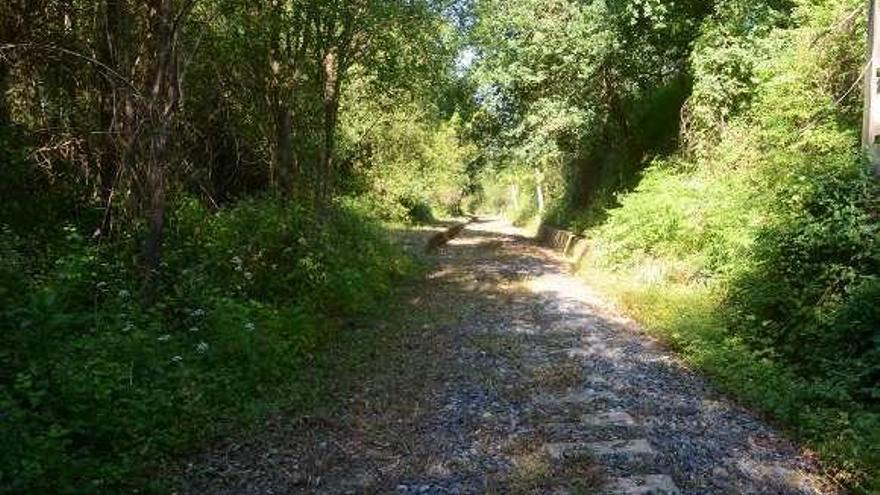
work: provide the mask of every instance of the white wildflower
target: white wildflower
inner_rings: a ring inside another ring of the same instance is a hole
[[[255,330],[255,324],[252,322],[246,322],[244,325],[244,329],[249,332],[251,332]]]
[[[247,270],[244,274],[245,279],[250,280],[251,280],[253,276],[251,272],[247,272]]]
[[[201,342],[197,345],[196,350],[200,353],[204,353],[208,351],[209,347],[209,345],[205,342]]]
[[[203,317],[206,313],[204,309],[199,308],[192,311],[191,314],[194,317]]]
[[[173,363],[178,363],[182,361],[183,359],[183,357],[179,355],[176,355],[172,357],[170,361]]]
[[[171,335],[169,334],[165,334],[160,336],[157,338],[158,341],[163,342],[169,341],[171,339]]]
[[[118,297],[119,297],[123,299],[128,299],[130,296],[130,292],[127,290],[123,289],[118,292]]]
[[[241,258],[237,256],[236,256],[232,258],[232,262],[235,266],[235,270],[238,271],[242,271],[243,269],[243,263]]]

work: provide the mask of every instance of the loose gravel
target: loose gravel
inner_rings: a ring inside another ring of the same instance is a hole
[[[338,400],[345,406],[304,417],[276,416],[257,432],[223,442],[183,462],[179,493],[249,494],[264,493],[388,493],[411,494],[544,493],[827,494],[838,493],[821,475],[817,461],[752,413],[736,405],[608,305],[592,289],[568,273],[567,263],[521,236],[519,231],[499,220],[475,222],[431,258],[432,268],[426,279],[404,291],[402,307],[388,312],[388,321],[362,331],[384,331],[385,347]]]

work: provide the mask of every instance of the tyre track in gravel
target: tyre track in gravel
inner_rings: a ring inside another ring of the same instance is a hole
[[[183,469],[180,493],[390,493],[413,494],[539,493],[828,494],[837,492],[819,475],[816,461],[756,416],[732,402],[601,300],[590,288],[568,273],[567,265],[502,221],[477,221],[432,257],[432,266],[426,278],[403,291],[401,306],[388,311],[388,321],[366,331],[382,331],[385,344],[374,363],[359,371],[349,387],[338,391],[344,407],[304,417],[277,416],[253,436],[228,440],[189,460]]]

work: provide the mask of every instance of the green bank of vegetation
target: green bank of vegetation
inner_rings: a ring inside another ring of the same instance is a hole
[[[546,223],[583,233],[591,248],[579,262],[580,272],[663,337],[697,367],[707,371],[728,389],[805,440],[841,471],[841,481],[868,493],[880,489],[880,261],[878,190],[860,151],[867,15],[863,2],[828,0],[583,2],[534,0],[521,2],[480,2],[484,12],[474,30],[481,57],[474,69],[483,103],[477,117],[497,166],[485,170],[487,205],[523,222],[539,214]]]
[[[430,220],[433,214],[457,213],[474,149],[461,139],[460,102],[468,100],[453,64],[461,34],[439,4],[417,1],[274,1],[106,0],[96,1],[13,0],[0,3],[0,440],[0,493],[115,493],[162,480],[150,475],[161,463],[277,409],[297,411],[322,399],[331,376],[327,349],[340,346],[353,322],[387,307],[397,281],[417,268],[390,236],[388,225]]]
[[[326,349],[345,343],[347,323],[381,309],[415,264],[390,240],[389,227],[480,210],[504,213],[521,222],[536,219],[585,234],[592,246],[580,263],[582,273],[724,386],[816,448],[847,484],[865,492],[880,489],[880,303],[877,185],[867,171],[860,147],[866,20],[863,3],[849,0],[645,0],[275,1],[258,4],[237,0],[10,0],[0,4],[0,434],[0,492],[116,492],[143,485],[155,466],[273,410],[303,408],[320,399],[329,379]]]

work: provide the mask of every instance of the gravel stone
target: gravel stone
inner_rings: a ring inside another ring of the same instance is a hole
[[[837,493],[833,485],[822,478],[817,461],[765,422],[724,395],[601,298],[596,291],[569,273],[567,263],[548,249],[540,248],[504,221],[477,221],[430,258],[430,275],[400,295],[411,304],[402,315],[389,310],[388,321],[376,323],[373,329],[389,334],[391,353],[383,355],[374,374],[364,373],[342,401],[344,408],[305,417],[274,416],[258,431],[226,440],[184,461],[172,474],[180,477],[180,494],[347,493],[456,494],[505,493],[505,485],[523,466],[518,455],[541,451],[546,443],[612,442],[586,449],[600,454],[593,461],[608,481],[604,488],[614,493],[751,494],[784,495]],[[433,232],[425,230],[402,239],[416,253]],[[638,447],[638,458],[614,451],[612,445]],[[566,493],[564,479],[560,485],[528,493]],[[409,322],[424,313],[429,321]]]

